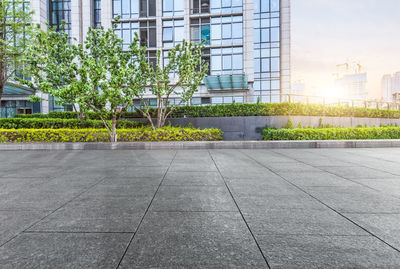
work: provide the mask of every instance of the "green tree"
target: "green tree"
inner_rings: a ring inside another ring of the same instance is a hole
[[[79,64],[76,60],[79,49],[78,46],[72,44],[69,40],[68,34],[63,31],[57,32],[55,28],[51,28],[47,31],[40,30],[40,26],[38,24],[32,34],[32,38],[30,46],[26,49],[25,66],[26,77],[30,76],[30,80],[18,79],[21,83],[28,86],[33,89],[49,94],[57,99],[57,103],[64,105],[71,104],[79,119],[83,119],[85,110],[85,105],[79,108],[76,106],[80,105],[78,98],[82,93],[80,85],[81,81],[78,71],[79,69]],[[62,25],[61,29],[65,28]]]
[[[117,134],[116,129],[117,123],[123,115],[127,108],[133,105],[133,100],[140,88],[146,87],[147,77],[140,72],[145,69],[141,63],[146,63],[145,54],[145,48],[140,48],[138,36],[130,47],[129,51],[123,51],[123,41],[117,37],[113,29],[89,29],[84,45],[69,43],[67,34],[63,32],[57,32],[53,29],[46,31],[39,30],[35,35],[27,57],[28,69],[33,79],[25,82],[29,86],[58,98],[61,102],[79,105],[80,110],[85,112],[90,111],[98,112],[105,127],[109,133],[111,142],[117,142]]]
[[[0,0],[0,109],[1,107],[1,98],[7,82],[14,77],[19,75],[23,68],[23,62],[25,49],[29,38],[31,19],[31,14],[28,9],[28,5],[24,1],[16,0]]]
[[[94,111],[99,113],[100,117],[109,133],[112,142],[117,142],[117,136],[116,129],[117,123],[129,107],[133,105],[134,98],[139,90],[144,88],[147,82],[147,76],[142,71],[147,69],[142,65],[146,65],[146,48],[139,45],[139,39],[137,35],[135,39],[131,44],[128,51],[124,51],[123,46],[123,41],[117,37],[113,29],[104,30],[104,28],[98,29],[89,29],[84,46],[78,45],[77,63],[79,61],[79,67],[78,71],[81,82],[77,85],[72,85],[69,87],[80,87],[81,94],[78,99],[78,103],[83,106],[88,110]],[[110,116],[111,122],[105,120]]]
[[[154,129],[163,127],[168,117],[174,110],[177,106],[187,103],[198,89],[198,87],[202,82],[208,70],[208,64],[202,58],[202,51],[204,48],[204,44],[195,44],[184,40],[182,44],[179,44],[168,52],[168,59],[164,60],[164,63],[161,62],[161,51],[157,51],[157,59],[154,66],[150,63],[141,63],[142,68],[141,72],[148,80],[147,88],[139,88],[136,97],[140,99],[141,105],[135,105],[135,109],[141,112],[149,121]],[[152,116],[152,111],[146,101],[146,93],[150,93],[157,97],[156,123],[153,122]],[[177,98],[180,102],[172,104],[169,102],[171,97]]]

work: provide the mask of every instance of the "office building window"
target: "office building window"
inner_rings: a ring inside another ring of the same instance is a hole
[[[50,14],[50,18],[49,22],[50,26],[56,28],[57,31],[65,31],[70,37],[71,35],[71,0],[50,0],[50,6],[49,4]],[[61,27],[63,20],[65,22],[65,26],[62,30]]]
[[[134,40],[136,32],[139,36],[141,46],[145,46],[151,48],[156,47],[156,21],[145,21],[143,22],[129,22],[117,23],[116,26],[115,32],[119,38],[123,39],[123,45],[124,49],[128,49],[130,45]]]
[[[135,33],[139,34],[139,22],[125,22],[121,23],[117,23],[116,26],[115,30],[114,30],[117,36],[123,40],[123,48],[125,49],[129,49],[130,44],[131,44],[135,37]]]
[[[140,42],[141,46],[145,46],[151,48],[156,47],[156,21],[148,21],[144,22],[140,22]]]
[[[210,18],[199,18],[197,19],[191,19],[191,41],[195,43],[201,43],[202,41],[206,42],[203,44],[209,45],[210,43]]]
[[[254,94],[260,96],[260,102],[279,102],[280,100],[280,47],[280,27],[279,0],[256,0],[254,8],[254,76],[255,80],[253,86],[254,90]]]
[[[210,3],[211,1],[210,9],[211,13],[228,13],[241,12],[243,8],[243,1],[241,0],[211,0]],[[260,0],[263,1],[265,0]]]
[[[183,16],[184,12],[184,0],[163,0],[163,16]]]
[[[280,1],[278,0],[255,0],[254,3],[254,13],[258,14],[259,13],[278,12],[279,12],[280,8]]]
[[[135,18],[142,17],[152,17],[156,16],[156,0],[113,0],[113,14],[114,18],[119,16],[123,19]]]
[[[230,47],[228,48],[219,48],[211,49],[211,75],[222,75],[239,74],[243,74],[243,47]]]
[[[243,44],[243,29],[242,16],[228,16],[226,17],[215,17],[211,18],[211,45],[228,45]]]
[[[210,0],[192,0],[191,3],[191,13],[194,14],[205,13],[209,13],[210,11]]]
[[[169,20],[167,21],[163,21],[163,47],[172,47],[178,44],[182,43],[182,42],[184,38],[184,20]]]
[[[96,28],[100,28],[101,26],[101,0],[94,0],[94,10],[93,23],[93,27]]]

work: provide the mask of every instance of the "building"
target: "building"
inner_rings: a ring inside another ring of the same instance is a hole
[[[347,74],[342,77],[337,79],[335,82],[335,86],[340,89],[343,94],[344,94],[344,98],[364,100],[368,99],[367,81],[367,73],[356,73],[354,74]]]
[[[150,61],[155,60],[155,49],[162,49],[165,61],[168,50],[185,39],[197,42],[206,39],[206,47],[203,58],[210,63],[209,74],[191,101],[193,105],[252,102],[280,102],[280,93],[290,93],[290,0],[98,0],[31,0],[31,7],[34,12],[33,21],[45,27],[47,21],[52,27],[60,27],[62,20],[66,22],[65,31],[78,42],[83,42],[89,27],[112,27],[115,18],[121,17],[116,26],[116,33],[128,44],[134,39],[134,33],[138,33],[142,44],[148,46],[148,56]],[[64,110],[70,108],[57,106],[53,99],[45,97],[41,108],[42,114],[54,110]],[[156,104],[156,99],[149,95],[149,104]]]
[[[398,72],[392,75],[384,75],[382,79],[381,85],[382,89],[382,99],[385,101],[393,101],[393,96],[400,93],[400,72]]]

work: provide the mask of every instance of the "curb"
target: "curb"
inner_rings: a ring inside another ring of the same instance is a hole
[[[400,139],[394,140],[329,140],[307,141],[211,141],[166,142],[129,142],[107,143],[98,143],[94,142],[88,143],[6,143],[0,144],[0,151],[43,150],[41,151],[54,150],[159,150],[166,149],[173,150],[196,149],[291,149],[334,148],[377,148],[400,147]]]

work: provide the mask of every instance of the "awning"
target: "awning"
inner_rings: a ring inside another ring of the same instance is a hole
[[[218,76],[209,76],[205,77],[204,81],[206,85],[209,90],[247,90],[248,88],[248,79],[247,75],[222,75]]]
[[[34,90],[24,86],[21,86],[13,82],[7,82],[3,92],[3,96],[15,96],[24,95],[29,96],[33,94],[34,94]]]

